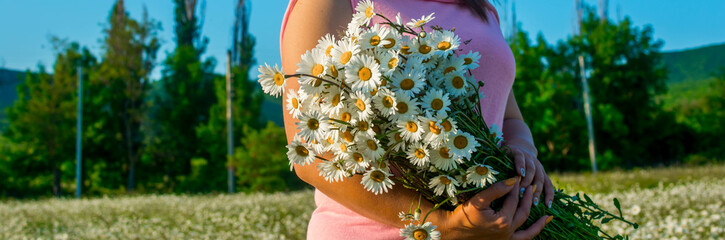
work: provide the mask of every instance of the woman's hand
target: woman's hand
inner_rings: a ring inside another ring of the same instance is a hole
[[[454,211],[436,210],[438,216],[431,221],[439,226],[439,230],[446,239],[529,239],[533,239],[553,217],[543,216],[526,230],[515,231],[528,219],[533,196],[533,187],[527,187],[523,198],[519,199],[518,189],[520,185],[520,178],[517,177],[495,183],[466,202],[458,206]],[[490,206],[493,201],[506,195],[501,211],[496,212]]]
[[[552,183],[539,160],[537,158],[537,153],[536,149],[531,142],[521,138],[514,138],[506,141],[506,145],[510,148],[513,154],[516,168],[523,179],[519,191],[523,194],[524,189],[530,185],[534,186],[534,195],[533,204],[538,205],[541,199],[541,195],[542,191],[545,192],[543,203],[548,207],[550,207],[554,196],[554,188]]]

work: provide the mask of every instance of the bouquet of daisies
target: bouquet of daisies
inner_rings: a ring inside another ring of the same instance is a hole
[[[404,187],[413,189],[438,208],[451,210],[498,180],[516,176],[512,159],[502,141],[500,126],[486,124],[481,114],[480,101],[483,82],[475,80],[470,71],[479,66],[480,55],[476,52],[462,53],[459,47],[468,41],[463,41],[451,30],[446,30],[435,26],[426,28],[434,18],[433,14],[403,23],[398,15],[393,21],[375,12],[373,4],[368,0],[359,2],[352,20],[341,38],[328,34],[318,41],[318,45],[301,56],[296,73],[287,75],[279,67],[261,66],[259,80],[264,92],[276,97],[286,91],[286,110],[298,120],[296,137],[287,147],[290,164],[307,165],[321,159],[317,166],[320,175],[330,182],[342,181],[356,174],[362,174],[362,187],[376,194],[384,194],[398,183]],[[614,215],[600,208],[586,196],[569,196],[558,190],[551,208],[534,206],[525,227],[544,215],[556,216],[537,237],[543,239],[624,239],[618,235],[613,237],[601,231],[597,224],[616,219],[627,222],[621,215]],[[401,219],[411,222],[401,231],[401,236],[411,239],[437,239],[441,236],[433,224],[422,219],[419,211],[399,213]],[[300,90],[286,89],[286,79],[297,76],[300,83]],[[370,24],[371,18],[378,16],[385,20],[383,24]]]

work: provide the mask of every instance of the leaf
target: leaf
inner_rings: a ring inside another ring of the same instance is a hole
[[[586,194],[583,194],[585,199],[588,203],[594,204],[594,203],[590,197]]]
[[[615,199],[614,197],[613,202],[615,206],[619,212],[620,217],[622,217],[622,215],[621,206],[619,201],[616,197]]]
[[[606,217],[608,218],[603,218],[602,220],[602,224],[605,224],[611,221],[612,220],[614,219],[610,217]]]

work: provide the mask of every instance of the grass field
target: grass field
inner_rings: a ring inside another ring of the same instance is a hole
[[[291,193],[186,196],[168,195],[153,195],[113,198],[73,199],[52,199],[32,201],[7,201],[0,203],[0,239],[304,239],[307,221],[314,207],[311,190]],[[569,192],[585,190],[594,200],[607,209],[613,210],[612,198],[617,197],[622,203],[622,209],[626,217],[639,223],[641,227],[636,231],[617,223],[605,225],[608,232],[629,234],[634,239],[725,239],[725,166],[720,164],[712,166],[650,169],[589,174],[553,174],[552,179]]]

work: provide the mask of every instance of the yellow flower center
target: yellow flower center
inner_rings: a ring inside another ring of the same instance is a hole
[[[357,99],[356,101],[356,105],[359,110],[362,111],[366,110],[366,106],[364,101],[360,99]]]
[[[403,114],[407,113],[408,111],[408,107],[407,103],[402,102],[398,102],[396,105],[398,113]]]
[[[429,121],[429,128],[432,133],[436,134],[436,135],[441,133],[441,131],[439,127],[438,126],[435,121]]]
[[[375,88],[371,90],[370,93],[371,96],[375,96],[377,94],[378,90],[379,89]]]
[[[347,148],[345,144],[340,144],[340,150],[343,152],[347,152]]]
[[[297,109],[299,105],[298,99],[296,98],[292,98],[291,101],[291,103],[294,109]]]
[[[418,229],[413,232],[413,236],[415,240],[423,240],[428,238],[428,232],[422,229]]]
[[[370,179],[377,182],[383,182],[385,179],[385,174],[379,171],[372,171],[370,175]]]
[[[377,46],[381,41],[380,37],[378,35],[374,35],[376,36],[371,37],[370,41],[370,45],[373,46]]]
[[[408,46],[404,46],[402,47],[401,48],[401,53],[405,55],[408,55],[412,53],[410,50],[410,47]]]
[[[451,183],[451,180],[446,176],[441,176],[439,179],[441,180],[439,181],[445,185],[447,185]]]
[[[418,126],[417,123],[413,122],[407,122],[406,125],[406,129],[410,132],[416,132],[418,130]]]
[[[352,156],[355,161],[359,163],[363,161],[364,159],[362,155],[362,154],[356,152],[355,154],[354,152]]]
[[[329,67],[331,76],[334,76],[332,77],[337,78],[338,76],[338,70],[333,66],[335,65],[330,65]]]
[[[324,66],[320,64],[316,64],[315,67],[314,65],[311,72],[313,76],[318,76],[324,72]]]
[[[340,118],[341,118],[340,120],[345,122],[349,122],[351,119],[351,114],[348,112],[343,112],[342,114],[341,112]]]
[[[440,42],[437,46],[438,49],[442,50],[446,50],[450,48],[451,46],[451,44],[450,43],[446,41],[441,41],[443,42]]]
[[[370,148],[372,150],[377,150],[378,147],[374,140],[370,139],[366,141],[366,143],[369,149]]]
[[[384,77],[381,81],[381,85],[379,86],[386,86],[387,84],[387,80],[384,79]]]
[[[328,57],[331,57],[332,56],[331,53],[333,46],[334,45],[331,45],[327,47],[326,52],[325,52]]]
[[[283,85],[285,81],[284,76],[280,73],[276,73],[273,77],[273,78],[275,85],[280,86],[282,86]]]
[[[345,64],[350,61],[350,60],[352,56],[352,52],[348,51],[342,54],[340,58],[340,62],[343,64]]]
[[[348,142],[353,142],[354,140],[354,136],[352,135],[350,131],[346,131],[344,132],[343,133],[343,139]]]
[[[401,141],[403,139],[400,133],[396,133],[395,136],[396,141]]]
[[[303,146],[299,146],[295,147],[295,152],[300,156],[301,156],[305,157],[309,155],[309,153],[308,149]]]
[[[439,151],[440,156],[447,159],[450,158],[451,158],[449,153],[449,149],[445,147],[442,147]]]
[[[486,175],[488,173],[489,169],[487,167],[481,166],[477,166],[475,170],[477,174],[482,175]]]
[[[334,96],[333,97],[331,101],[332,106],[336,106],[335,107],[340,103],[340,99],[341,95],[339,94],[338,94]]]
[[[431,108],[437,111],[443,108],[443,102],[442,100],[437,98],[432,101],[431,102]]]
[[[425,158],[426,154],[425,156],[425,151],[423,149],[417,148],[419,149],[416,149],[415,153],[414,153],[417,158],[421,159]]]
[[[367,67],[363,67],[358,71],[358,75],[359,79],[363,81],[367,81],[371,78],[372,74],[371,70],[368,68]]]
[[[417,21],[415,25],[418,26],[424,25],[426,22],[425,20],[420,20],[418,21]]]
[[[452,125],[450,121],[449,120],[445,120],[445,121],[441,123],[441,125],[444,129],[444,131],[449,132],[452,130]]]
[[[393,106],[393,101],[392,97],[388,96],[384,96],[382,100],[382,103],[385,108],[392,108]]]
[[[307,123],[308,128],[312,130],[315,130],[319,128],[319,123],[317,119],[312,118],[308,120]]]
[[[467,65],[471,64],[473,60],[470,58],[464,58],[464,64]]]
[[[318,79],[315,79],[314,83],[313,84],[314,87],[318,87],[322,84],[322,80]]]
[[[412,89],[415,85],[415,82],[411,79],[405,79],[400,82],[400,88],[404,90],[408,90]]]
[[[373,125],[372,129],[374,133],[375,132],[377,134],[381,133],[380,132],[380,129],[378,125]]]
[[[367,7],[365,11],[365,14],[367,18],[371,18],[372,17],[374,13],[373,11],[373,7],[371,6],[369,7]]]
[[[447,74],[456,70],[456,68],[452,66],[449,67],[448,67],[444,70],[444,74]]]
[[[464,84],[464,83],[463,79],[459,76],[455,76],[451,81],[452,86],[457,89],[459,89],[463,88]]]
[[[391,38],[389,38],[385,39],[389,41],[389,43],[384,45],[384,47],[389,49],[393,47],[393,45],[394,47],[396,43],[395,39]]]
[[[331,136],[329,137],[328,137],[326,141],[330,144],[334,144],[335,142]]]
[[[424,44],[419,46],[418,51],[423,54],[426,54],[428,53],[433,49],[429,46]]]
[[[398,59],[396,58],[391,58],[388,62],[388,68],[391,69],[395,68],[398,64]]]
[[[459,135],[454,138],[454,146],[459,149],[465,149],[468,145],[468,139],[464,136]]]
[[[367,131],[369,128],[369,124],[365,121],[359,121],[357,125],[358,129],[360,129],[362,131]]]

